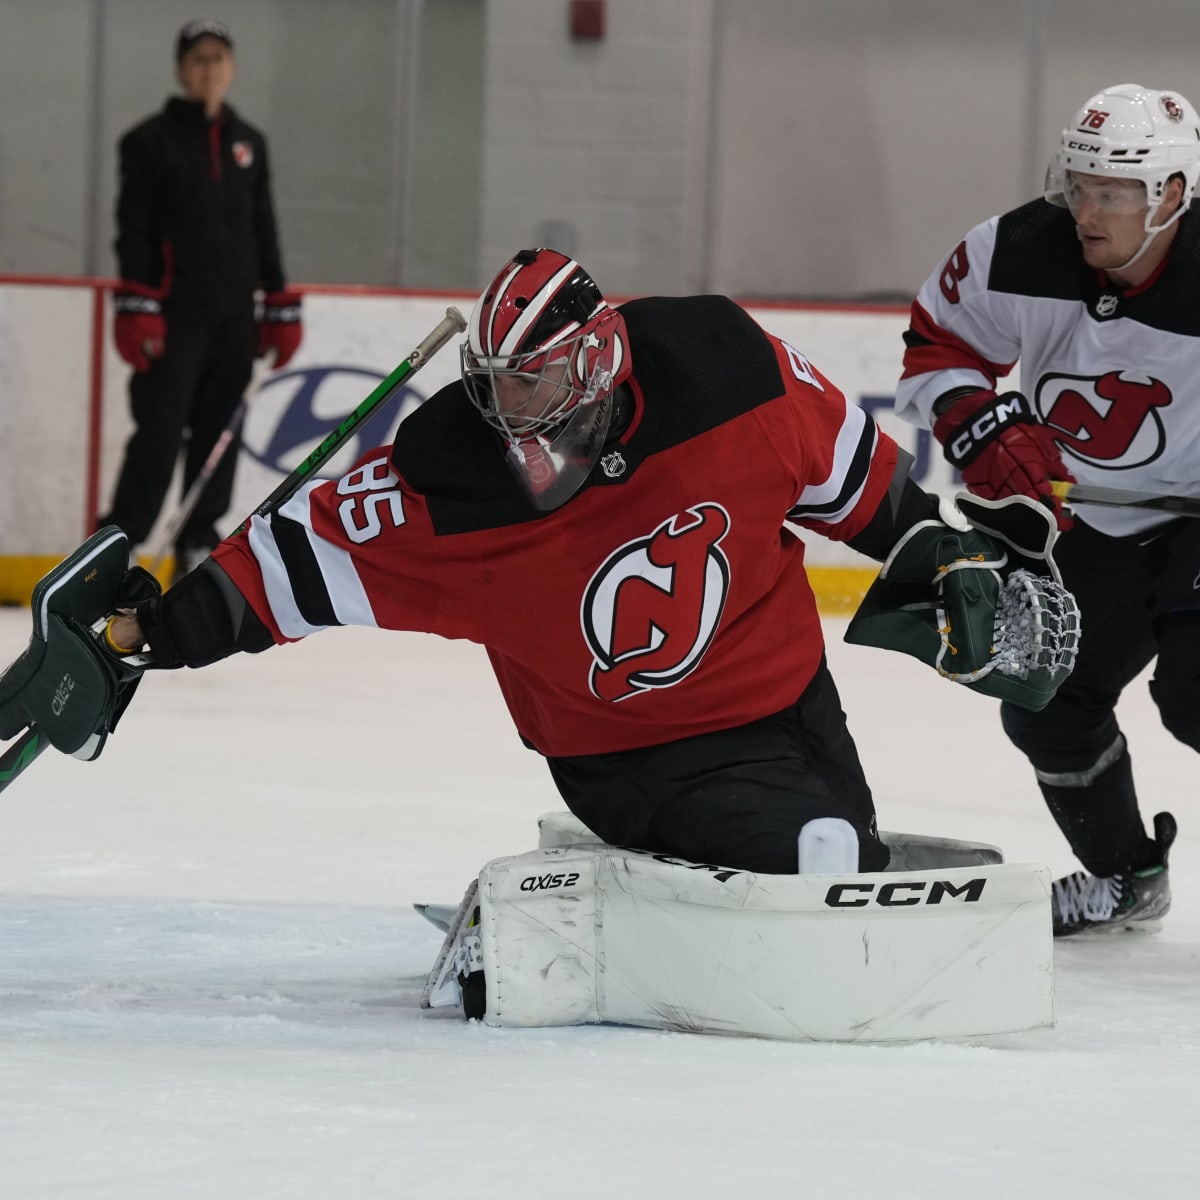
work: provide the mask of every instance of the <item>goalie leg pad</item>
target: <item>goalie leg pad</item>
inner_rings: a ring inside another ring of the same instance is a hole
[[[487,863],[477,881],[478,930],[486,993],[485,1022],[498,1026],[546,1026],[609,1022],[649,1028],[814,1041],[902,1041],[978,1036],[1048,1026],[1054,1022],[1049,873],[1042,867],[1003,864],[893,873],[830,875],[759,875],[595,845],[540,850]]]

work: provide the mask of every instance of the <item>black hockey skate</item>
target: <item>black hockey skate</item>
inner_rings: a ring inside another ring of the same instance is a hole
[[[1176,821],[1169,812],[1155,815],[1154,825],[1157,860],[1141,868],[1102,878],[1079,871],[1055,881],[1052,887],[1053,934],[1056,938],[1083,933],[1107,933],[1125,931],[1158,932],[1170,906],[1168,854],[1177,832]]]

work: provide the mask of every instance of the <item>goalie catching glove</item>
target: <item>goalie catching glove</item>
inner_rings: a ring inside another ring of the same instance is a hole
[[[984,693],[1035,711],[1044,708],[1074,666],[1080,629],[1079,612],[1073,595],[1063,587],[1050,552],[1058,533],[1050,510],[1021,495],[993,502],[960,492],[957,509],[943,501],[943,521],[923,521],[909,529],[895,545],[846,630],[846,642],[903,651],[934,667],[940,675]]]
[[[0,675],[0,739],[12,739],[27,726],[37,726],[57,750],[87,760],[97,758],[135,691],[150,657],[113,644],[107,632],[113,610],[132,606],[160,593],[158,582],[140,567],[128,568],[129,538],[118,528],[110,525],[97,533],[37,583],[32,596],[33,633],[26,651]]]

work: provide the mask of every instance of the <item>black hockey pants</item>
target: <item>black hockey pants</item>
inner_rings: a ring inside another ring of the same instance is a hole
[[[98,523],[120,525],[134,546],[145,541],[155,524],[167,494],[185,431],[189,433],[183,478],[184,495],[201,470],[210,450],[235,410],[249,381],[257,332],[250,312],[244,317],[198,322],[169,320],[164,355],[146,372],[133,374],[130,385],[130,405],[136,428],[128,442],[110,513]],[[234,438],[177,541],[178,547],[215,545],[215,527],[229,508],[239,444]]]
[[[605,842],[676,856],[686,860],[767,873],[795,874],[798,868],[798,835],[803,824],[818,817],[844,817],[858,832],[861,870],[883,870],[889,854],[877,837],[874,805],[832,676],[823,662],[800,699],[786,710],[748,724],[661,745],[608,754],[547,760],[555,782],[569,809]]]

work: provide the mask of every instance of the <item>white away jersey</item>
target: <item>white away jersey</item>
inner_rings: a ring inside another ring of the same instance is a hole
[[[1079,482],[1139,491],[1200,495],[1200,293],[1200,201],[1192,201],[1165,261],[1146,284],[1124,291],[1108,284],[1104,274],[1084,264],[1070,213],[1039,200],[976,226],[925,283],[913,305],[902,379],[897,392],[897,411],[910,422],[930,427],[933,402],[948,390],[966,385],[989,390],[1020,361],[1021,390],[1029,397],[1042,422],[1053,429],[1065,463]],[[1078,505],[1077,516],[1101,531],[1116,535],[1134,534],[1170,520],[1171,516],[1141,510]]]

